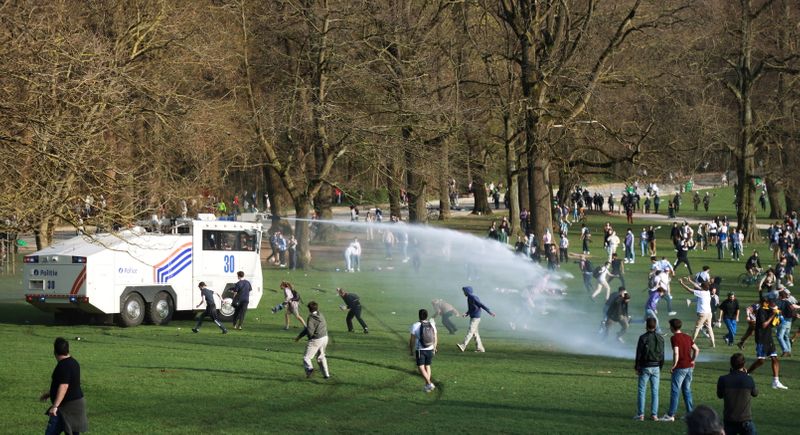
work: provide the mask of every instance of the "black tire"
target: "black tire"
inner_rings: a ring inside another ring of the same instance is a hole
[[[155,295],[152,302],[147,305],[147,322],[156,325],[166,325],[171,321],[174,313],[174,303],[170,294],[162,291]]]
[[[754,277],[748,273],[747,272],[740,274],[738,277],[738,282],[742,284],[743,285],[753,285],[756,281],[757,283],[758,278]]]
[[[120,326],[127,327],[138,326],[143,322],[145,315],[146,307],[143,298],[138,293],[132,292],[123,298],[121,302],[120,311],[118,315],[118,322]]]

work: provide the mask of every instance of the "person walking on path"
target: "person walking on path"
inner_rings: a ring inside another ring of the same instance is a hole
[[[472,287],[466,285],[462,290],[467,299],[467,312],[462,316],[470,318],[469,330],[465,338],[463,343],[456,344],[463,353],[474,336],[476,343],[476,352],[486,352],[479,333],[479,325],[481,318],[481,310],[484,310],[493,317],[496,315],[487,307],[486,307],[474,293]]]
[[[201,294],[201,301],[195,308],[199,308],[203,303],[207,304],[204,312],[197,316],[197,321],[196,325],[191,332],[198,333],[204,319],[207,317],[211,318],[216,325],[220,328],[223,334],[226,334],[228,331],[219,320],[215,303],[213,290],[209,289],[204,282],[200,282],[198,286]]]
[[[669,410],[660,420],[665,421],[673,422],[678,408],[679,394],[682,393],[686,408],[687,414],[693,412],[694,406],[691,390],[691,384],[693,376],[693,369],[699,352],[699,348],[689,336],[681,332],[682,322],[680,319],[674,318],[669,321],[670,329],[673,334],[670,340],[673,353],[673,363],[671,369],[671,389]]]
[[[368,334],[368,329],[367,325],[361,316],[362,305],[361,305],[359,297],[354,293],[349,293],[341,288],[337,288],[337,294],[343,299],[344,305],[340,306],[340,309],[349,311],[346,317],[346,321],[348,332],[353,332],[353,324],[352,319],[355,317],[363,329],[364,334]]]
[[[643,421],[645,418],[644,414],[645,402],[645,395],[648,383],[650,384],[651,400],[650,414],[649,418],[654,421],[658,420],[658,401],[660,371],[664,361],[664,340],[662,336],[656,333],[656,320],[649,317],[646,321],[646,332],[639,337],[636,350],[635,369],[638,379],[637,413],[633,420]]]
[[[327,325],[325,318],[319,311],[317,302],[311,301],[307,306],[309,311],[309,315],[305,323],[305,327],[295,339],[295,343],[305,336],[309,338],[303,360],[306,377],[309,378],[313,375],[314,371],[312,360],[315,356],[320,369],[325,379],[330,378],[330,374],[325,353],[328,342]]]
[[[235,304],[235,311],[233,319],[233,328],[236,329],[241,330],[248,307],[249,303],[249,295],[252,289],[251,283],[244,278],[244,273],[242,270],[237,272],[238,281],[234,287],[233,292],[233,297]]]
[[[458,312],[452,305],[441,299],[433,299],[432,304],[434,312],[430,319],[432,320],[441,314],[442,322],[450,334],[454,334],[457,330],[457,328],[450,319],[452,316],[459,316]]]
[[[50,390],[40,395],[40,401],[50,400],[52,404],[46,413],[49,419],[45,435],[57,435],[63,432],[77,435],[82,432],[88,432],[88,422],[85,399],[81,386],[81,374],[79,362],[70,355],[69,342],[60,336],[54,340],[54,355],[57,362],[51,376]]]
[[[432,392],[435,388],[431,378],[431,366],[434,355],[437,351],[438,347],[438,335],[435,323],[432,319],[428,320],[428,312],[424,309],[420,309],[418,313],[419,321],[413,324],[410,329],[409,348],[410,354],[415,357],[418,369],[425,382],[424,392]]]
[[[730,359],[730,374],[719,377],[717,384],[717,397],[724,400],[723,423],[726,434],[735,434],[756,435],[756,430],[752,421],[751,402],[752,398],[759,395],[754,381],[745,369],[745,356],[740,353],[734,353]]]

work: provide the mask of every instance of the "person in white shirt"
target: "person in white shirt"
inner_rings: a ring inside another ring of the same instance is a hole
[[[610,296],[610,287],[608,283],[608,278],[616,275],[611,274],[609,266],[610,266],[610,262],[606,262],[601,268],[597,277],[598,283],[596,289],[590,298],[594,299],[605,287],[606,293],[605,300],[607,301]]]
[[[615,231],[612,230],[608,238],[608,261],[611,261],[612,257],[616,252],[620,243],[620,239],[617,235]]]
[[[709,337],[711,341],[712,348],[716,346],[713,332],[711,302],[711,294],[709,290],[709,283],[704,281],[701,285],[688,279],[681,278],[679,282],[688,292],[694,294],[696,298],[697,315],[697,319],[693,336],[695,342],[699,333],[705,326],[709,332]],[[692,285],[687,285],[687,282]]]
[[[428,312],[424,309],[420,309],[418,313],[419,321],[413,324],[410,329],[409,348],[410,354],[415,357],[417,367],[425,382],[424,391],[429,393],[436,388],[431,379],[431,365],[434,355],[437,351],[438,343],[438,334],[433,319],[428,319]]]

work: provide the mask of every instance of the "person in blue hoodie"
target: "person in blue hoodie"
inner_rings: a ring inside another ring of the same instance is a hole
[[[471,286],[467,286],[462,288],[464,294],[467,298],[468,307],[463,316],[466,317],[470,317],[469,329],[463,344],[461,343],[457,344],[458,348],[463,352],[473,337],[475,338],[477,348],[475,352],[485,352],[479,333],[479,327],[481,312],[481,310],[485,310],[489,314],[494,317],[495,315],[490,309],[481,303],[479,298],[473,294],[473,290]]]

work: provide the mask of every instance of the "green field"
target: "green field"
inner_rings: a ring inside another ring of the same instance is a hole
[[[340,250],[316,252],[314,269],[307,272],[265,268],[264,287],[276,289],[281,279],[293,282],[306,301],[317,300],[328,320],[331,340],[328,350],[332,379],[305,378],[301,362],[305,344],[292,342],[299,329],[283,331],[283,316],[268,311],[282,297],[267,291],[258,309],[249,311],[244,330],[224,335],[207,322],[199,334],[192,334],[190,320],[174,321],[165,327],[143,326],[125,329],[113,326],[53,326],[51,318],[20,301],[21,276],[0,276],[0,338],[6,347],[2,355],[0,412],[4,425],[0,433],[35,433],[44,430],[46,405],[36,400],[48,386],[53,365],[52,340],[59,335],[68,338],[81,367],[92,433],[241,433],[416,432],[622,434],[686,433],[684,423],[634,422],[637,380],[633,368],[633,344],[644,326],[633,325],[626,336],[625,359],[563,352],[563,343],[541,337],[559,334],[513,331],[507,325],[512,314],[495,307],[498,295],[479,289],[482,300],[497,311],[497,318],[485,317],[480,327],[488,353],[459,352],[455,345],[466,331],[466,320],[457,320],[460,331],[453,337],[440,327],[440,350],[433,363],[434,392],[426,395],[407,349],[409,327],[420,307],[429,308],[432,297],[442,296],[463,311],[465,306],[460,280],[444,284],[432,278],[437,271],[424,268],[420,274],[411,274],[408,265],[396,261],[388,271],[378,248],[365,242],[364,272],[353,274],[338,273]],[[767,364],[753,374],[761,394],[753,401],[754,419],[760,434],[786,433],[786,416],[800,400],[800,366],[796,358],[781,360],[781,379],[791,390],[770,390],[771,373]],[[715,394],[716,379],[727,372],[727,359],[735,348],[725,346],[718,328],[716,350],[702,336],[697,339],[704,358],[694,372],[693,392],[695,404],[708,404],[721,412],[722,404]],[[690,254],[694,269],[708,263],[714,273],[723,277],[723,292],[736,291],[742,302],[751,302],[756,292],[733,281],[743,269],[743,262],[716,261],[716,250]],[[342,285],[362,297],[371,334],[347,333],[339,299],[331,290]],[[571,282],[567,303],[583,314],[574,320],[576,329],[594,330],[601,317],[599,304],[590,302],[578,280]],[[628,286],[632,294],[631,315],[640,317],[644,300],[643,286],[648,263],[640,260],[637,243],[637,264],[626,265]],[[456,218],[447,225],[482,234],[492,217]],[[624,234],[624,217],[591,216],[589,222],[596,236],[593,249],[601,253],[599,228],[607,218]],[[673,283],[677,311],[691,333],[694,306],[688,308],[680,288]],[[660,414],[665,414],[669,400],[669,369],[661,377]],[[730,189],[718,191],[720,209],[710,213],[733,215],[731,208],[722,209]],[[662,222],[658,240],[667,241],[669,224]],[[580,247],[575,226],[571,231],[573,252]],[[754,355],[752,338],[744,351],[749,363]],[[555,310],[542,318],[557,319],[562,314]],[[639,220],[633,228],[637,237],[642,224],[650,223]],[[563,268],[578,276],[574,263]],[[685,195],[684,209],[691,208],[689,195]],[[674,260],[672,249],[660,252]],[[769,259],[765,245],[756,246]],[[677,416],[686,414],[682,401]],[[329,290],[325,293],[309,290],[318,287]],[[621,344],[607,345],[619,352]],[[739,334],[747,327],[742,321]]]

